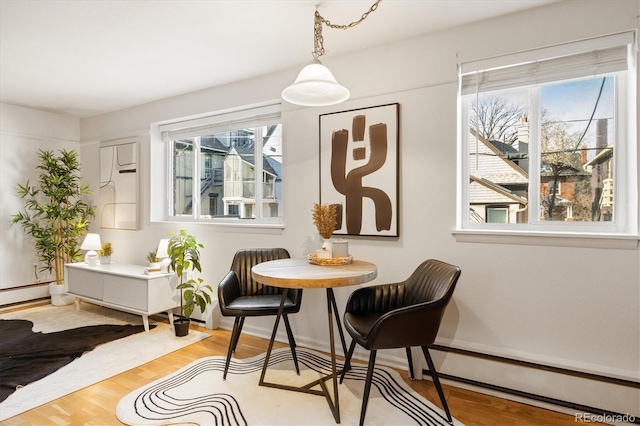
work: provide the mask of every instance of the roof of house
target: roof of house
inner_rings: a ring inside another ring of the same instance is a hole
[[[497,141],[489,141],[485,138],[476,136],[476,132],[471,129],[469,140],[469,171],[470,175],[469,192],[469,203],[474,204],[527,204],[527,199],[515,193],[514,190],[519,189],[525,190],[528,185],[528,173],[515,163],[507,158],[506,154],[518,152],[513,146]]]
[[[528,184],[528,173],[515,163],[506,158],[502,149],[513,152],[517,152],[514,148],[506,144],[495,141],[491,142],[481,136],[477,136],[475,130],[471,129],[469,140],[469,153],[470,159],[469,163],[470,173],[476,177],[483,178],[494,183],[504,186],[516,185],[521,186]]]
[[[229,150],[229,147],[225,145],[217,138],[213,136],[201,136],[201,147],[205,147],[218,152],[226,154]]]
[[[525,198],[516,194],[509,189],[483,178],[472,175],[470,175],[470,180],[471,180],[469,188],[471,204],[511,204],[515,203],[527,205],[528,200]]]
[[[263,155],[263,171],[271,174],[277,177],[281,177],[282,170],[281,163],[279,167],[273,165],[277,162],[269,157]],[[255,166],[255,154],[253,148],[231,147],[242,159],[244,161]],[[277,167],[280,170],[276,170]]]
[[[613,146],[608,146],[602,149],[595,157],[583,165],[583,168],[590,166],[601,164],[607,161],[612,158],[613,154]]]

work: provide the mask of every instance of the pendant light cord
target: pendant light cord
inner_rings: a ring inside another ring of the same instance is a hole
[[[376,10],[381,0],[376,0],[372,5],[367,12],[363,13],[360,19],[349,24],[345,25],[333,24],[328,20],[321,16],[317,10],[315,11],[314,32],[314,49],[313,56],[315,60],[326,53],[323,45],[322,26],[324,24],[330,28],[346,30],[359,24],[367,18],[370,13]]]

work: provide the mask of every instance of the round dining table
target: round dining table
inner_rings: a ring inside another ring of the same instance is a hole
[[[336,366],[336,357],[334,327],[333,321],[334,315],[344,352],[346,356],[346,344],[339,314],[337,308],[333,288],[356,285],[370,281],[377,277],[377,268],[375,264],[360,260],[353,260],[350,264],[332,265],[324,265],[312,264],[307,258],[291,258],[263,262],[252,267],[252,279],[267,285],[284,288],[281,301],[266,355],[260,379],[259,385],[293,391],[325,396],[336,422],[340,424],[340,416],[338,386],[338,372]],[[287,294],[288,289],[299,289],[326,288],[330,351],[332,369],[332,373],[305,385],[297,387],[265,381],[265,377]],[[333,401],[325,383],[328,379],[333,381]],[[320,385],[320,389],[313,389]]]

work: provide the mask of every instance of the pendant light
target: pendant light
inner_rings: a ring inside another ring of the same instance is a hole
[[[282,98],[289,103],[304,106],[324,106],[338,104],[347,100],[350,95],[349,90],[337,82],[331,71],[320,62],[319,57],[325,54],[322,33],[322,25],[326,24],[329,28],[347,29],[359,24],[372,12],[377,9],[378,5],[381,0],[377,0],[359,20],[346,25],[335,25],[321,16],[317,10],[315,11],[314,30],[314,49],[312,62],[303,68],[293,84],[284,89],[282,93]]]

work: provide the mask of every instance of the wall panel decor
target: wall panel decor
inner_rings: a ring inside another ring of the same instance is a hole
[[[101,228],[138,230],[138,145],[135,137],[113,141],[103,142],[100,148],[100,178],[99,201],[99,218]]]

